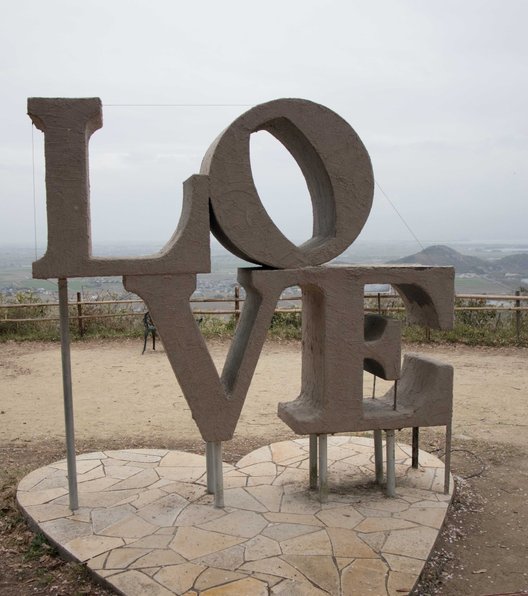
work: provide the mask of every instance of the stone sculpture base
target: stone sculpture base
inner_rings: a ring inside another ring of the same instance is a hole
[[[425,452],[420,452],[420,469],[411,469],[411,447],[396,445],[397,498],[387,499],[375,483],[374,448],[371,438],[339,436],[328,439],[328,503],[320,504],[317,490],[309,490],[309,439],[300,439],[271,444],[246,455],[234,466],[224,465],[225,509],[213,508],[213,497],[206,492],[205,458],[194,454],[164,450],[130,450],[89,453],[77,457],[80,509],[73,514],[69,511],[65,460],[33,471],[20,482],[17,495],[19,505],[36,528],[44,533],[65,555],[86,563],[95,575],[117,591],[130,596],[188,594],[254,596],[273,594],[293,595],[400,594],[411,591],[436,540],[452,495],[444,495],[443,462]]]

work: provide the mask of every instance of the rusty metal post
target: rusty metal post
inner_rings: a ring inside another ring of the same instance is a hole
[[[79,334],[81,338],[84,336],[84,321],[82,317],[82,303],[81,292],[77,292],[77,302],[78,326]]]
[[[318,447],[318,438],[316,434],[310,434],[309,439],[309,485],[310,489],[316,489],[318,482],[318,465],[317,461]]]
[[[327,434],[320,434],[318,437],[319,451],[318,455],[319,473],[319,498],[321,503],[326,503],[328,499],[328,466],[327,443]]]
[[[412,430],[412,468],[418,469],[419,465],[419,427],[413,427]]]
[[[240,316],[240,287],[236,284],[234,289],[235,295],[235,300],[234,304],[235,312],[235,322],[238,323]]]
[[[374,430],[374,443],[375,465],[375,469],[376,483],[382,486],[384,478],[383,457],[382,432],[382,429]]]

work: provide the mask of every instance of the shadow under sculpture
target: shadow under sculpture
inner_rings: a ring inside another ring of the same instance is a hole
[[[454,276],[453,268],[410,266],[322,266],[339,255],[357,238],[371,210],[374,182],[369,155],[358,136],[345,121],[329,109],[305,100],[281,99],[257,106],[236,119],[213,143],[204,157],[200,173],[189,178],[184,184],[182,217],[172,238],[160,254],[142,258],[104,259],[91,257],[87,142],[92,132],[101,126],[101,105],[98,99],[74,100],[31,99],[28,105],[33,122],[46,134],[48,252],[33,267],[34,277],[70,277],[124,274],[124,286],[144,299],[198,428],[206,443],[208,490],[215,493],[215,506],[224,506],[221,443],[233,436],[279,297],[285,288],[300,285],[303,295],[302,386],[299,398],[279,406],[278,416],[296,433],[310,435],[310,485],[318,484],[322,501],[326,495],[326,434],[367,430],[387,431],[387,492],[394,495],[394,428],[444,424],[450,433],[452,402],[452,368],[418,356],[407,356],[401,372],[400,323],[381,316],[364,316],[364,284],[391,283],[404,300],[409,321],[441,330],[453,326]],[[288,148],[305,176],[312,203],[314,220],[312,238],[300,246],[292,244],[273,223],[261,202],[252,177],[249,150],[250,134],[266,129]],[[209,228],[228,250],[261,267],[238,269],[238,279],[248,295],[221,376],[217,372],[192,313],[189,300],[196,287],[196,273],[210,271]],[[398,396],[389,394],[378,400],[363,398],[363,369],[386,379],[400,381]],[[446,451],[446,487],[448,491],[449,463]],[[380,458],[380,442],[376,443],[376,461]]]

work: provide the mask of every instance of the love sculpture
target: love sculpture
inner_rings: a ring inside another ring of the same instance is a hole
[[[306,100],[282,99],[256,106],[238,118],[218,136],[205,155],[199,173],[184,181],[182,215],[173,237],[158,254],[139,258],[96,258],[91,255],[88,149],[89,138],[102,124],[102,108],[100,99],[58,99],[30,98],[27,110],[34,124],[45,133],[48,245],[46,254],[32,265],[34,278],[58,278],[67,303],[67,277],[122,275],[126,289],[139,295],[147,305],[195,421],[206,444],[208,490],[215,494],[215,506],[223,506],[223,492],[221,443],[233,436],[278,300],[286,287],[299,286],[302,292],[302,389],[296,400],[279,404],[278,415],[296,434],[310,434],[310,487],[319,486],[322,501],[327,494],[326,435],[332,433],[374,430],[376,479],[383,481],[382,430],[386,433],[387,461],[387,495],[395,495],[394,429],[413,427],[413,466],[418,466],[418,427],[446,425],[445,492],[449,491],[449,463],[453,383],[452,367],[414,354],[405,356],[401,368],[400,323],[380,315],[364,315],[364,284],[390,283],[402,297],[409,321],[441,330],[453,326],[454,270],[448,267],[398,266],[324,266],[354,242],[367,219],[372,205],[374,181],[370,158],[360,138],[346,122],[331,110]],[[313,209],[313,238],[297,247],[272,222],[259,198],[252,176],[249,151],[251,133],[266,129],[288,149],[300,167],[307,182]],[[209,230],[230,252],[258,266],[238,269],[238,279],[248,295],[221,376],[217,372],[188,302],[196,287],[196,274],[210,272]],[[380,399],[363,399],[363,370],[395,382],[393,389]],[[71,425],[68,455],[69,477],[76,477],[71,404],[65,410]]]

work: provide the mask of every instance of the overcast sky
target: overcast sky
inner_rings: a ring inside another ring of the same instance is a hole
[[[46,244],[43,134],[32,128],[26,112],[26,97],[101,97],[105,127],[95,133],[90,144],[93,243],[156,242],[161,247],[174,231],[180,214],[182,181],[198,171],[204,152],[220,131],[250,106],[279,97],[300,97],[322,103],[343,116],[359,134],[371,155],[376,180],[415,234],[424,243],[436,241],[527,241],[528,137],[528,2],[524,0],[362,1],[268,0],[264,2],[236,1],[100,0],[4,0],[0,28],[0,243],[34,244],[32,135],[34,140],[37,235],[41,250]],[[284,233],[296,241],[311,236],[311,209],[304,180],[291,156],[265,132],[251,136],[254,175],[262,200]],[[362,240],[413,240],[412,235],[377,188],[371,215],[361,235]],[[228,104],[220,107],[117,107],[109,104]]]

